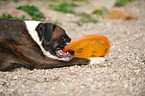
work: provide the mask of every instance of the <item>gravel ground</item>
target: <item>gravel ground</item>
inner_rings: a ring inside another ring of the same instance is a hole
[[[72,15],[68,14],[57,13],[57,16],[53,16],[52,20],[58,16],[60,16],[60,20],[64,21],[62,25],[67,31],[70,36],[73,40],[86,35],[91,34],[98,34],[105,35],[110,40],[111,44],[111,49],[109,53],[106,57],[107,60],[103,63],[91,65],[87,65],[67,67],[50,69],[44,70],[36,69],[32,70],[28,70],[24,68],[17,69],[13,72],[0,72],[0,96],[145,96],[145,10],[144,12],[145,6],[145,0],[138,0],[129,4],[125,8],[133,12],[137,15],[137,20],[126,21],[126,22],[119,20],[111,20],[104,18],[100,17],[96,17],[100,22],[95,24],[93,23],[87,23],[80,25],[68,21],[74,19],[78,19]],[[52,14],[49,13],[49,18]],[[61,15],[65,17],[62,19]]]

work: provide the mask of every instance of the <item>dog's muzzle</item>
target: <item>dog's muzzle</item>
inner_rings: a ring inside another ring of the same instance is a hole
[[[66,44],[62,45],[60,45],[55,48],[55,54],[56,54],[58,58],[61,58],[59,59],[65,61],[69,61],[73,58],[73,54],[71,54],[71,53],[67,51],[68,52],[64,52],[63,49],[64,48]]]

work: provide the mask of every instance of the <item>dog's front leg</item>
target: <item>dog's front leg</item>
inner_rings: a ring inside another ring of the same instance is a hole
[[[18,45],[16,46],[11,46],[12,51],[15,53],[16,57],[18,57],[24,66],[28,66],[27,67],[32,69],[35,68],[40,68],[38,69],[47,68],[53,68],[67,66],[75,65],[84,64],[89,64],[90,61],[88,60],[90,59],[76,58],[71,59],[73,60],[67,61],[63,61],[55,60],[51,58],[49,58],[44,55],[43,54],[39,48],[40,47],[35,46],[37,47],[32,46],[34,47],[28,46]]]
[[[42,63],[42,61],[40,65],[40,63],[35,66],[35,68],[41,69],[54,68],[63,67],[77,65],[86,65],[90,63],[90,60],[89,59],[79,58],[73,58],[72,60],[68,61],[60,61],[52,59],[46,57],[46,58],[43,59],[47,62],[46,63]]]

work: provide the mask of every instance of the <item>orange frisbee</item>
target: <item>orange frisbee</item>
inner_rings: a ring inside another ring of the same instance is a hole
[[[104,57],[109,52],[110,48],[110,43],[109,41],[105,36],[101,35],[88,35],[83,37],[82,37],[71,42],[64,47],[63,51],[70,51],[72,52],[73,50],[74,54],[73,57],[85,58],[96,57]]]

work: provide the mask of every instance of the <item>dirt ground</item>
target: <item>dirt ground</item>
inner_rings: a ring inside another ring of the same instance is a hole
[[[19,68],[12,72],[0,72],[0,96],[145,96],[145,10],[144,12],[145,6],[145,0],[137,0],[127,4],[124,8],[136,14],[137,18],[136,20],[127,21],[117,20],[112,20],[108,19],[104,16],[91,15],[100,21],[97,23],[84,23],[78,24],[71,21],[78,21],[79,17],[72,14],[67,14],[51,10],[48,8],[47,4],[52,2],[41,2],[41,3],[37,1],[32,3],[31,2],[15,3],[11,3],[5,4],[0,2],[1,3],[0,10],[9,9],[15,8],[21,4],[23,5],[28,4],[38,4],[40,9],[46,16],[46,21],[50,21],[53,22],[57,20],[62,23],[61,25],[67,32],[72,39],[73,40],[86,35],[93,34],[98,34],[106,36],[111,42],[111,47],[110,51],[106,57],[106,61],[102,63],[98,64],[77,66],[65,67],[61,68],[47,69],[46,70],[40,69],[29,70],[24,68]]]

